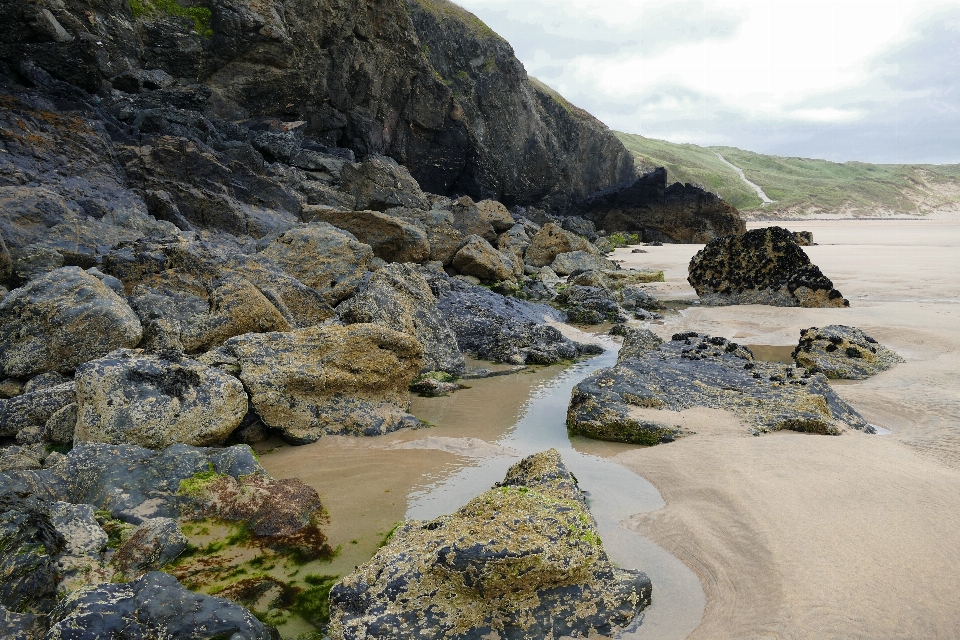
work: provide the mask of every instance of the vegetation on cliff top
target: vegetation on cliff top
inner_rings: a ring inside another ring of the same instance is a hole
[[[408,3],[414,3],[426,11],[436,16],[441,20],[454,20],[460,22],[476,35],[485,38],[495,38],[502,41],[502,38],[479,18],[460,6],[448,0],[408,0]]]
[[[822,160],[765,155],[728,147],[702,147],[690,144],[678,144],[617,132],[617,136],[635,157],[642,168],[667,167],[669,182],[695,183],[719,195],[738,208],[755,216],[800,215],[807,213],[829,213],[851,215],[867,215],[879,213],[921,214],[943,206],[960,205],[960,165],[886,165],[855,162],[838,163]],[[718,152],[729,162],[742,169],[749,180],[760,186],[775,203],[762,208],[760,198],[739,177],[736,172],[717,157]]]
[[[202,37],[212,37],[211,20],[212,14],[209,8],[203,7],[183,7],[175,0],[128,0],[132,12],[135,17],[151,17],[162,14],[186,18],[193,20],[195,29]]]

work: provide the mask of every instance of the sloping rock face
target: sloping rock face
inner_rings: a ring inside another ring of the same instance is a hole
[[[67,267],[52,272],[11,293],[0,304],[0,373],[9,376],[30,376],[50,371],[70,372],[83,362],[103,355],[119,347],[135,347],[140,340],[143,331],[139,320],[126,301],[96,278],[77,267]]]
[[[239,380],[220,371],[175,353],[150,355],[134,350],[119,350],[103,358],[86,363],[77,370],[77,390],[78,418],[74,438],[75,442],[95,441],[116,444],[126,443],[157,449],[178,443],[200,446],[220,444],[238,427],[248,410],[247,396]]]
[[[614,367],[597,371],[574,387],[567,415],[569,431],[593,438],[650,445],[673,440],[680,432],[672,425],[669,411],[679,411],[697,406],[730,410],[759,432],[786,429],[824,434],[840,434],[844,428],[872,430],[860,415],[832,390],[824,376],[812,374],[795,366],[755,361],[748,349],[724,339],[691,333],[674,335],[672,340],[655,349],[640,347],[636,358],[624,358]]]
[[[832,379],[865,379],[905,361],[901,356],[884,346],[858,328],[841,325],[831,325],[823,328],[813,327],[802,331],[799,343],[792,355],[797,364],[812,373],[822,373]]]
[[[799,246],[792,232],[780,227],[770,227],[751,231],[739,236],[728,236],[711,241],[692,258],[688,270],[688,280],[704,305],[763,304],[777,306],[816,307],[847,307],[849,303]]]
[[[423,188],[434,193],[468,193],[479,199],[494,196],[509,204],[545,201],[561,203],[633,177],[632,157],[605,126],[544,88],[534,88],[508,45],[460,7],[436,0],[407,6],[402,0],[376,0],[370,4],[323,0],[319,5],[280,0],[257,5],[235,0],[196,7],[192,18],[171,15],[169,10],[137,4],[136,16],[127,2],[108,0],[91,5],[72,0],[43,7],[6,2],[1,5],[0,58],[15,67],[26,64],[89,92],[168,93],[167,103],[229,120],[271,117],[302,124],[316,148],[348,147],[359,155],[384,154],[405,164]],[[201,177],[189,187],[167,189],[183,218],[192,224],[214,209],[193,206],[204,201],[237,223],[262,232],[257,203],[245,194],[257,194],[252,174],[220,162],[198,145],[186,155],[215,172],[231,173],[245,185],[221,198],[205,192]],[[252,142],[268,160],[281,159],[315,170],[306,147],[291,144],[282,136],[260,135]],[[142,147],[135,165],[165,167],[150,148]],[[147,171],[140,176],[159,188],[169,175],[163,171],[155,181]],[[195,90],[184,92],[182,86],[194,84]]]
[[[698,187],[676,183],[667,187],[667,169],[659,168],[627,184],[623,184],[597,192],[567,210],[568,214],[582,216],[594,222],[597,228],[612,232],[620,231],[639,234],[645,242],[704,243],[723,236],[744,233],[747,229],[736,208],[717,196]]]
[[[465,371],[465,362],[454,335],[443,316],[437,308],[437,302],[427,281],[413,265],[391,264],[375,272],[358,294],[340,304],[336,309],[338,317],[345,323],[373,323],[414,336],[423,346],[423,371],[442,371],[458,377]]]
[[[224,350],[232,355],[240,369],[239,376],[248,391],[254,408],[264,423],[279,430],[286,439],[298,444],[313,442],[325,434],[376,435],[419,424],[416,418],[407,413],[409,406],[408,386],[423,366],[423,346],[411,336],[374,324],[357,324],[346,326],[324,326],[284,333],[250,334],[233,338],[225,344]]]
[[[391,640],[410,637],[460,639],[485,637],[534,638],[587,637],[591,632],[608,635],[629,624],[650,601],[651,584],[645,573],[616,569],[608,559],[582,492],[555,449],[528,457],[509,469],[504,480],[454,513],[429,522],[408,521],[396,530],[385,549],[331,589],[331,639],[341,640],[377,637]]]

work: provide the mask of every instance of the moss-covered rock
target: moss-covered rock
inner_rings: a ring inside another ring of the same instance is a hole
[[[324,326],[283,333],[253,334],[232,338],[224,347],[238,359],[240,377],[249,393],[252,404],[264,423],[279,430],[285,438],[297,443],[314,442],[324,434],[377,435],[418,424],[418,420],[406,412],[409,406],[408,386],[422,368],[423,348],[414,337],[374,324],[356,324],[347,326]]]
[[[330,635],[334,640],[368,638],[480,638],[492,633],[506,638],[555,638],[587,635],[592,632],[608,635],[628,624],[650,602],[651,584],[645,573],[616,569],[607,556],[582,492],[555,449],[526,458],[509,469],[503,482],[474,499],[453,514],[428,522],[408,521],[395,530],[387,545],[370,561],[337,584],[330,592],[331,616]]]
[[[801,331],[801,338],[797,347],[792,354],[796,363],[812,373],[822,373],[832,379],[864,379],[886,370],[899,363],[905,362],[903,358],[857,328],[840,325],[831,325],[823,328],[814,327]]]

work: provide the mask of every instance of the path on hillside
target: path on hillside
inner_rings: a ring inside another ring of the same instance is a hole
[[[774,202],[764,192],[761,187],[747,179],[742,169],[726,160],[720,153],[716,153],[716,155],[722,162],[735,170],[743,182],[753,189],[762,200],[762,206],[765,206]]]

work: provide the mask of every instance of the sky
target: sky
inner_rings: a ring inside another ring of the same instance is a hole
[[[674,142],[730,146],[777,155],[884,163],[960,163],[960,0],[949,2],[902,0],[898,2],[811,1],[607,0],[456,0],[510,42],[527,71],[615,129]]]

